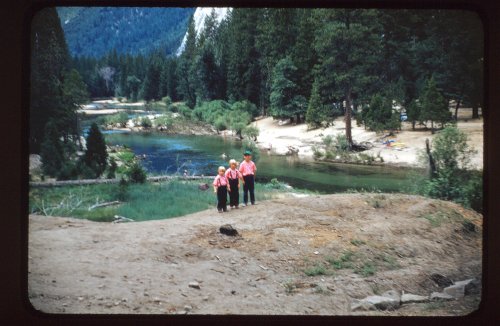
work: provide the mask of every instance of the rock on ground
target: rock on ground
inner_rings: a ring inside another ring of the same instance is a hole
[[[401,302],[402,304],[413,303],[417,303],[430,301],[428,296],[424,296],[407,293],[404,293],[401,297]]]

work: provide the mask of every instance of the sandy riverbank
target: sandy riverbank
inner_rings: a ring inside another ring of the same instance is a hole
[[[345,123],[342,116],[336,119],[333,126],[307,131],[307,124],[291,125],[280,125],[277,120],[267,117],[251,123],[259,129],[258,146],[264,149],[271,148],[271,152],[283,156],[288,150],[288,146],[299,148],[298,156],[313,157],[312,145],[321,145],[323,137],[330,135],[334,136],[341,133],[345,133]],[[371,142],[375,147],[365,152],[375,155],[379,153],[386,163],[402,166],[417,166],[419,152],[425,149],[425,139],[432,141],[436,134],[432,135],[430,131],[419,130],[413,131],[410,123],[403,123],[402,130],[393,137],[388,138],[404,144],[404,148],[398,149],[383,145],[380,140],[382,136],[370,131],[365,130],[363,126],[358,126],[353,119],[352,126],[352,137],[355,142]],[[474,168],[479,169],[483,166],[483,119],[470,120],[471,114],[470,109],[459,109],[459,120],[457,124],[458,128],[466,133],[469,138],[469,144],[478,152],[473,156],[471,164]]]

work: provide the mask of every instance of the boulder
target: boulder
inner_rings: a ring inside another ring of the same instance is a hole
[[[209,189],[209,185],[206,183],[201,183],[200,185],[199,183],[198,189],[204,191],[208,190]]]
[[[391,290],[384,292],[381,296],[385,297],[390,298],[399,302],[401,301],[401,296],[398,291],[394,290]]]
[[[447,294],[457,299],[462,298],[465,296],[465,284],[455,284],[445,288],[443,291],[443,293]]]
[[[372,304],[362,300],[357,300],[351,304],[351,311],[363,311],[376,310],[376,307]]]
[[[445,287],[453,285],[453,282],[448,278],[447,277],[437,273],[435,273],[430,276],[430,277],[437,285],[441,287]]]
[[[192,283],[191,281],[188,285],[189,287],[197,289],[200,289],[200,284],[198,282],[194,281]]]
[[[235,229],[229,224],[224,224],[226,225],[222,225],[219,229],[220,233],[230,236],[236,236],[238,235],[238,231]]]
[[[459,281],[455,282],[455,285],[461,285],[461,284],[465,285],[465,287],[464,291],[465,295],[475,294],[479,294],[481,290],[481,284],[480,280],[474,279],[468,279],[463,281]]]
[[[417,303],[430,301],[428,296],[423,296],[407,293],[403,293],[401,297],[401,302],[402,304],[413,303]]]
[[[376,308],[382,310],[392,310],[398,308],[401,302],[388,297],[375,295],[376,296],[370,296],[356,302],[353,304],[352,309],[356,308],[356,310],[368,308],[371,310],[370,305],[372,305]]]
[[[432,292],[430,296],[430,300],[437,301],[441,301],[450,300],[454,299],[454,297],[448,294],[444,293],[436,292]]]

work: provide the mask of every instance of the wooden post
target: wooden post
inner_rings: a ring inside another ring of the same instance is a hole
[[[434,159],[433,158],[430,148],[430,146],[429,139],[426,139],[426,151],[429,159],[430,175],[431,179],[435,177],[437,174],[437,172]]]

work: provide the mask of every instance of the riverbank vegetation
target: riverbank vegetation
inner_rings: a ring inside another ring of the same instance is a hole
[[[135,221],[170,218],[180,216],[215,207],[216,203],[216,197],[209,186],[207,191],[199,189],[200,184],[210,183],[212,180],[187,181],[179,179],[156,183],[144,183],[122,182],[118,184],[107,184],[45,188],[31,188],[29,192],[29,214],[83,218],[95,221],[109,222],[114,220],[115,215],[133,219]],[[275,179],[268,184],[256,183],[256,200],[261,201],[278,197],[291,193],[312,193],[308,191],[293,189]],[[92,206],[113,202],[120,202],[115,205],[93,208]],[[240,198],[242,195],[242,190],[240,190]]]

